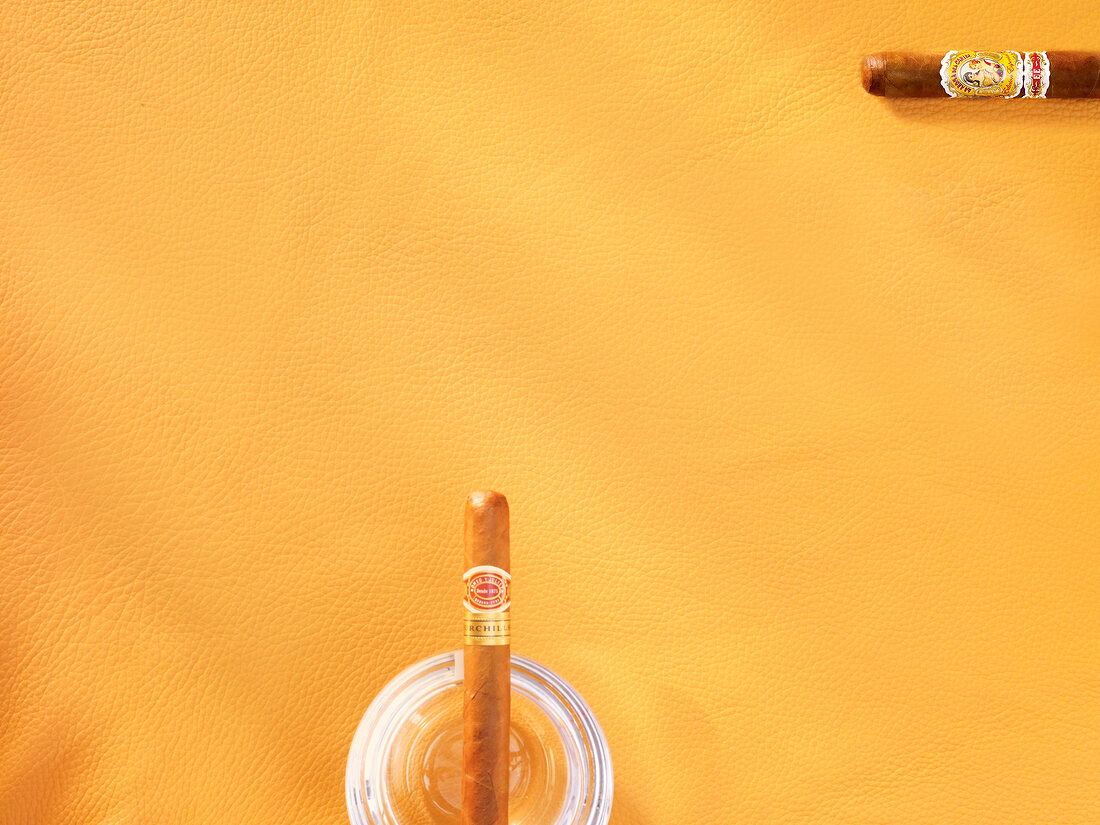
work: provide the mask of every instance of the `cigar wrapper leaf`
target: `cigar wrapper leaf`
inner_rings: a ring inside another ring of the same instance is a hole
[[[511,677],[510,666],[510,568],[509,513],[506,499],[497,492],[473,493],[466,501],[465,540],[464,610],[465,614],[463,738],[462,825],[508,825],[508,814]]]
[[[882,52],[866,56],[861,65],[861,78],[865,90],[871,94],[893,98],[919,97],[928,98],[1100,98],[1100,54],[1076,51],[1026,51],[957,50],[939,53]]]

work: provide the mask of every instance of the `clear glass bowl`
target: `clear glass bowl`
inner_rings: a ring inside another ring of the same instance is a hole
[[[346,771],[346,799],[351,825],[455,825],[459,824],[462,722],[462,651],[454,651],[427,658],[406,669],[385,686],[366,711],[352,742]],[[552,671],[522,656],[511,656],[512,706],[510,825],[606,825],[610,816],[613,788],[613,773],[606,739],[588,705],[568,683]]]

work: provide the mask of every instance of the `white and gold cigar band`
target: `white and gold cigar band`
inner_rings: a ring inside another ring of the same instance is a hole
[[[482,565],[468,569],[464,575],[465,645],[510,645],[511,575],[497,566]]]
[[[1045,98],[1050,84],[1050,65],[1046,51],[1032,51],[1028,52],[964,50],[947,52],[941,62],[940,78],[942,87],[948,96],[980,98],[996,97],[1013,98],[1018,96],[1029,98]]]

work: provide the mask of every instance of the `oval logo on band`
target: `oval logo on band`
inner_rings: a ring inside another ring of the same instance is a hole
[[[941,62],[941,85],[949,97],[1016,97],[1023,86],[1023,55],[1014,51],[993,51],[970,50],[947,52]]]
[[[502,569],[494,566],[484,565],[471,568],[464,573],[465,592],[464,603],[467,610],[479,613],[490,613],[506,611],[510,606],[510,574]]]

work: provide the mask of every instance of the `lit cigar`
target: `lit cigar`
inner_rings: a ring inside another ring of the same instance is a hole
[[[511,592],[510,571],[509,510],[505,496],[489,491],[472,493],[467,500],[465,510],[465,542],[464,607],[465,615],[463,735],[463,770],[461,791],[462,825],[508,825],[510,717],[510,614]]]
[[[965,50],[931,54],[888,52],[869,55],[863,59],[861,75],[864,88],[873,95],[893,97],[960,98],[1100,98],[1100,54],[1068,51],[995,51]]]

